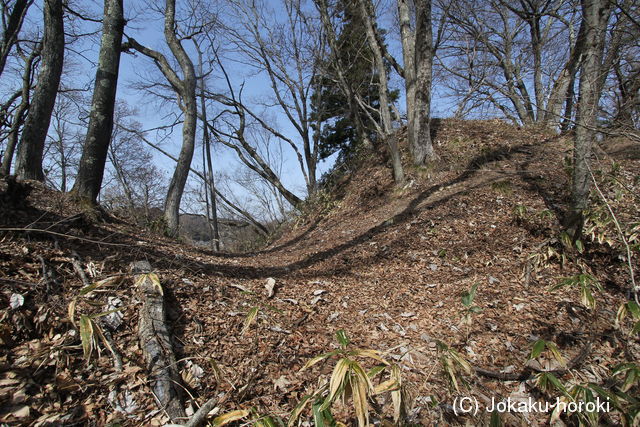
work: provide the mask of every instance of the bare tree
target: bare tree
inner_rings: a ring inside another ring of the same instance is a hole
[[[20,102],[13,112],[12,119],[6,136],[7,142],[0,169],[0,175],[9,175],[16,147],[18,143],[21,128],[24,124],[25,118],[30,105],[30,96],[33,85],[34,73],[40,58],[41,43],[37,43],[28,55],[24,55],[24,67],[22,75],[22,86],[19,92]],[[6,112],[9,109],[4,107]]]
[[[72,190],[75,196],[90,203],[95,205],[102,183],[105,165],[113,124],[113,118],[119,69],[121,46],[125,22],[124,20],[122,0],[104,0],[104,8],[102,37],[96,75],[88,129],[77,176]]]
[[[248,220],[256,230],[261,234],[265,236],[269,235],[269,230],[246,210],[232,201],[220,192],[218,188],[215,188],[216,195],[226,206],[229,210],[237,213]],[[175,162],[179,159],[177,158],[161,148],[159,145],[151,141],[144,136],[144,132],[134,129],[121,126],[117,126],[126,131],[134,134],[141,139],[144,143],[148,145]],[[204,182],[206,178],[204,174],[192,168],[189,169]]]
[[[560,121],[563,104],[576,76],[582,52],[579,34],[575,29],[577,17],[572,0],[556,0],[480,1],[476,2],[462,0],[452,3],[449,15],[451,26],[449,38],[439,62],[454,78],[466,83],[473,92],[465,100],[472,98],[489,103],[511,120],[526,125],[541,123],[551,127],[556,126]]]
[[[433,38],[432,15],[432,7],[431,0],[417,1],[415,5],[415,31],[411,27],[411,12],[409,0],[397,0],[404,64],[403,72],[405,81],[408,138],[414,164],[422,165],[436,158],[430,135],[430,119],[433,61],[436,48]]]
[[[226,189],[225,194],[234,199],[235,203],[243,206],[264,223],[270,226],[280,224],[289,217],[290,206],[275,186],[251,169],[244,167],[239,167],[231,173],[222,174]],[[257,126],[251,133],[257,150],[278,176],[282,176],[284,165],[284,151],[282,145],[274,143],[275,137],[269,132]],[[242,193],[246,196],[241,200],[232,189],[238,186],[243,189]]]
[[[79,133],[80,129],[74,121],[74,117],[77,113],[74,100],[70,98],[73,94],[62,93],[58,97],[52,115],[52,119],[47,140],[45,146],[43,167],[46,181],[56,188],[63,192],[68,191],[69,185],[75,176],[77,170],[79,157],[81,153],[83,135]]]
[[[13,47],[17,42],[19,34],[23,24],[27,12],[34,0],[0,0],[0,12],[2,23],[2,37],[0,40],[0,76],[4,70],[8,57]]]
[[[133,187],[134,176],[139,169],[144,169],[147,165],[152,164],[152,156],[142,146],[140,139],[135,133],[127,132],[122,128],[126,127],[139,130],[142,126],[131,118],[135,113],[125,102],[117,102],[114,112],[114,125],[110,137],[111,142],[108,146],[107,159],[110,166],[108,170],[111,180],[116,182],[117,190],[111,189],[101,200],[109,200],[110,205],[114,206],[114,199],[124,199],[123,205],[127,208],[131,216],[135,216],[135,209],[137,205]]]
[[[166,183],[164,175],[155,164],[152,154],[144,147],[140,129],[141,125],[131,118],[136,112],[123,103],[117,103],[114,119],[114,126],[108,152],[106,174],[106,185],[100,196],[100,201],[110,208],[120,210],[127,216],[135,219],[140,223],[148,223],[151,219],[151,209],[161,206],[166,192]],[[136,130],[131,132],[125,129]]]
[[[24,126],[19,145],[16,168],[17,176],[22,179],[30,179],[43,180],[42,160],[45,141],[60,81],[63,65],[65,42],[62,0],[44,0],[44,34],[40,68],[38,81]]]
[[[211,143],[212,143],[208,126],[205,89],[205,79],[203,63],[202,52],[197,42],[194,39],[194,44],[198,52],[199,73],[201,110],[200,111],[203,126],[202,133],[202,146],[203,150],[202,155],[203,171],[206,179],[204,183],[205,205],[207,223],[210,227],[212,248],[219,252],[221,242],[220,238],[217,207],[216,187],[214,175],[211,151]]]
[[[178,24],[176,17],[175,0],[166,0],[164,14],[164,32],[165,40],[182,71],[181,79],[162,53],[143,46],[133,39],[129,38],[124,48],[132,48],[153,60],[155,64],[167,80],[178,97],[178,103],[183,113],[182,140],[182,145],[177,164],[170,183],[165,204],[164,213],[167,224],[168,230],[172,235],[176,235],[178,231],[180,202],[188,176],[195,148],[195,138],[197,121],[196,76],[194,66],[192,61],[182,44],[182,40],[194,35],[177,36]]]
[[[229,94],[210,94],[209,96],[217,101],[227,108],[222,111],[212,120],[208,124],[209,129],[219,142],[232,150],[241,162],[275,187],[278,191],[292,206],[296,207],[300,205],[302,200],[284,185],[278,175],[251,142],[251,138],[247,128],[251,124],[247,122],[253,117],[248,111],[242,99],[242,88],[237,96],[229,75],[217,54],[214,50],[217,63],[223,73]]]
[[[610,45],[618,41],[617,45],[607,47],[610,52],[612,48],[617,49],[615,56],[608,53],[607,57],[613,59],[610,63],[612,70],[606,83],[603,93],[603,106],[602,111],[605,115],[604,119],[618,132],[637,132],[640,122],[640,11],[637,6],[637,2],[633,0],[622,0],[615,3],[616,7],[613,12],[615,16],[616,24],[611,27],[610,34],[614,31],[621,36],[610,35]],[[604,65],[608,67],[609,63],[605,60]]]
[[[613,67],[618,94],[615,105],[615,115],[614,122],[616,126],[625,129],[635,129],[640,121],[639,112],[640,114],[640,63],[635,56],[620,55]]]
[[[268,105],[261,112],[246,102],[241,106],[252,119],[293,151],[305,181],[308,194],[313,194],[316,188],[317,176],[317,165],[319,157],[318,140],[314,135],[310,106],[313,82],[318,73],[318,58],[322,55],[324,47],[322,30],[303,8],[305,3],[300,0],[282,0],[281,9],[271,9],[268,1],[228,0],[238,18],[225,29],[225,35],[230,41],[235,51],[241,55],[241,61],[254,71],[265,75],[269,82],[271,94]],[[270,106],[275,106],[294,130],[294,136],[290,137],[279,131],[277,126],[264,119],[264,113],[268,111]]]
[[[574,89],[576,78],[581,62],[583,56],[584,42],[584,21],[581,21],[577,35],[570,37],[570,48],[566,62],[564,66],[553,83],[544,114],[543,122],[549,127],[556,128],[561,124],[566,131],[566,127],[572,117],[573,111]]]
[[[396,139],[390,136],[392,132],[392,124],[389,95],[387,69],[384,57],[380,34],[376,24],[374,7],[371,0],[357,0],[358,4],[358,9],[365,26],[368,44],[373,54],[376,69],[378,76],[379,109],[382,125],[382,136],[387,142],[389,149],[395,181],[399,185],[404,183],[404,173],[401,161],[400,153]]]
[[[573,159],[572,200],[571,211],[567,217],[565,226],[575,240],[579,238],[582,232],[584,211],[588,206],[591,177],[589,163],[595,138],[598,113],[598,108],[602,87],[602,73],[606,73],[603,61],[607,28],[612,10],[610,0],[581,0],[582,17],[584,24],[584,59],[580,74],[578,111],[577,112]]]

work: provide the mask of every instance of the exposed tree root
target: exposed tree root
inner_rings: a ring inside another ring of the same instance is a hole
[[[209,412],[214,409],[218,402],[218,398],[212,398],[202,405],[199,409],[184,426],[187,427],[198,427],[206,421],[206,418]]]

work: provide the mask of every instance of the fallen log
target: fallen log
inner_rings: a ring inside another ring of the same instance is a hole
[[[132,272],[138,273],[135,278],[135,284],[139,297],[143,303],[139,313],[139,319],[138,334],[151,386],[157,401],[173,422],[185,421],[186,416],[182,402],[181,391],[177,386],[180,381],[168,327],[166,323],[163,290],[157,275],[151,271],[151,265],[145,261],[141,261],[132,264]]]

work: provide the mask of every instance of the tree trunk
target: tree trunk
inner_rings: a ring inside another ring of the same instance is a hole
[[[565,103],[565,120],[570,120],[573,98],[573,88],[575,80],[580,64],[584,48],[584,33],[585,22],[581,22],[574,46],[571,48],[567,62],[554,84],[548,101],[544,117],[544,124],[550,128],[557,128],[561,123],[563,117],[562,110]],[[570,96],[571,101],[567,101]]]
[[[157,274],[152,273],[151,265],[146,261],[139,261],[131,265],[132,272],[139,273],[134,278],[137,291],[137,298],[143,302],[139,310],[138,333],[139,342],[149,379],[149,384],[160,407],[174,423],[183,422],[186,418],[182,398],[182,393],[178,363],[174,354],[170,330],[167,320],[163,288]]]
[[[416,3],[415,61],[416,74],[415,79],[415,110],[413,118],[414,137],[412,150],[414,164],[423,165],[436,158],[431,141],[430,130],[430,114],[433,60],[433,40],[431,16],[431,0],[424,0]]]
[[[403,56],[404,65],[405,93],[407,120],[407,125],[408,143],[413,156],[417,140],[416,129],[414,125],[416,108],[415,106],[416,96],[416,77],[415,54],[415,36],[411,28],[411,21],[408,0],[397,0],[398,8]]]
[[[176,167],[170,183],[165,203],[164,214],[169,233],[173,236],[177,236],[179,225],[179,209],[181,200],[186,183],[194,151],[197,113],[196,111],[195,90],[193,91],[194,99],[184,99],[184,119],[182,133],[183,142]]]
[[[311,149],[311,144],[310,142],[311,138],[307,137],[304,142],[304,147],[305,161],[307,166],[308,172],[307,192],[308,196],[314,195],[317,190],[317,162],[318,152],[317,148]]]
[[[200,82],[201,117],[203,124],[203,170],[205,178],[205,194],[207,214],[207,221],[212,233],[212,248],[220,252],[220,239],[217,209],[217,203],[215,191],[215,183],[212,163],[210,134],[207,124],[207,114],[205,96],[205,84],[202,58],[202,54],[198,45],[195,45],[198,51]]]
[[[534,60],[534,88],[536,104],[536,114],[535,119],[536,123],[541,122],[543,119],[545,107],[544,106],[544,89],[542,79],[543,68],[542,53],[543,42],[541,38],[540,20],[540,16],[532,10],[532,16],[528,19],[528,23],[530,30],[531,43]]]
[[[370,0],[358,0],[359,5],[359,10],[366,27],[367,41],[373,53],[375,65],[378,74],[379,84],[378,88],[380,107],[380,113],[384,135],[380,135],[386,140],[389,148],[395,183],[399,185],[404,184],[404,173],[396,138],[391,137],[392,125],[391,112],[389,106],[389,96],[387,78],[387,73],[382,51],[378,43],[376,33],[377,30],[374,23],[375,15],[373,11],[373,6]]]
[[[39,57],[42,44],[39,44],[26,59],[22,78],[21,101],[16,110],[13,116],[13,120],[8,135],[8,140],[6,150],[0,168],[0,175],[9,175],[13,159],[19,136],[19,131],[24,122],[25,116],[28,110],[30,102],[30,93],[32,82],[32,75],[36,61]]]
[[[572,186],[572,202],[571,209],[565,223],[568,232],[572,235],[574,240],[581,236],[584,219],[584,211],[588,206],[591,177],[589,163],[592,152],[592,146],[595,138],[597,123],[597,115],[600,96],[600,81],[602,69],[602,62],[605,40],[605,34],[611,11],[611,6],[608,0],[582,0],[582,16],[585,26],[585,55],[580,78],[573,160],[574,164]]]
[[[628,130],[634,129],[634,115],[640,106],[640,65],[636,64],[632,64],[628,74],[623,74],[619,61],[614,67],[620,97],[618,101],[616,115],[614,120],[616,126]]]
[[[219,224],[217,210],[217,202],[216,191],[212,161],[211,150],[210,145],[211,143],[208,130],[205,125],[203,132],[206,136],[205,139],[205,146],[207,166],[207,171],[205,175],[208,179],[208,185],[210,194],[211,212],[211,216],[213,236],[215,250],[220,251],[221,240],[219,230]]]
[[[19,145],[16,168],[18,179],[32,179],[44,181],[44,174],[42,169],[43,151],[63,67],[64,53],[64,29],[62,0],[45,0],[43,5],[44,13],[44,33],[42,53],[42,60],[37,84],[25,123]]]
[[[72,190],[79,199],[87,201],[91,204],[95,204],[101,188],[106,160],[113,127],[113,118],[116,94],[122,39],[125,22],[123,15],[123,0],[104,0],[104,7],[103,30],[90,116],[90,120],[77,176]]]
[[[5,67],[7,59],[12,48],[16,41],[24,21],[24,19],[28,9],[34,1],[32,0],[16,0],[10,12],[2,10],[4,14],[3,19],[4,29],[0,43],[0,75],[1,75]]]
[[[169,186],[165,204],[164,213],[169,233],[174,236],[178,234],[179,220],[179,207],[188,176],[194,152],[197,120],[196,85],[195,69],[191,60],[182,45],[176,34],[175,11],[175,0],[166,0],[164,34],[168,45],[180,66],[183,74],[180,97],[182,97],[184,118],[182,133],[183,141],[177,164]]]
[[[569,83],[568,90],[566,94],[564,112],[562,117],[561,128],[561,132],[566,132],[570,130],[573,124],[572,120],[575,98],[575,86],[576,76],[574,75],[571,79]]]
[[[408,140],[414,164],[420,166],[436,158],[433,148],[430,135],[430,113],[433,58],[434,53],[431,14],[431,0],[416,2],[416,27],[415,34],[411,29],[411,22],[409,6],[407,0],[397,0],[398,8],[404,64],[404,75],[405,79]]]
[[[59,160],[61,173],[60,180],[60,191],[66,194],[67,188],[67,167],[68,167],[65,155],[65,149],[64,144],[63,135],[59,135],[59,139],[55,142],[58,144],[58,150],[60,155]]]

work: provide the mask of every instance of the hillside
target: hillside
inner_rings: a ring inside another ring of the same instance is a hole
[[[454,396],[473,396],[485,406],[493,399],[558,396],[558,389],[538,387],[531,378],[538,370],[552,370],[565,385],[594,382],[613,391],[622,377],[611,376],[614,365],[640,360],[638,334],[630,335],[630,318],[613,327],[618,307],[626,301],[630,285],[629,272],[614,224],[603,219],[608,211],[602,203],[593,213],[593,240],[585,237],[584,252],[562,246],[560,220],[567,203],[571,138],[513,127],[498,121],[438,121],[433,140],[441,160],[429,169],[407,169],[408,185],[395,189],[383,152],[366,155],[352,173],[334,176],[325,196],[309,206],[310,213],[293,221],[283,236],[262,251],[248,254],[218,254],[177,243],[114,219],[90,217],[63,196],[34,183],[0,183],[0,286],[2,290],[0,346],[2,423],[32,425],[162,425],[168,420],[154,400],[137,336],[140,301],[129,266],[132,262],[148,260],[160,277],[186,404],[194,408],[217,395],[221,414],[233,410],[256,408],[245,421],[269,414],[287,419],[296,405],[331,375],[335,358],[299,372],[310,358],[337,348],[336,331],[344,329],[354,348],[373,349],[400,366],[408,421],[415,425],[448,424],[489,424],[490,414],[454,415]],[[636,147],[624,141],[611,141],[598,152],[596,175],[617,219],[633,237],[632,225],[638,222],[638,191],[640,171]],[[86,361],[77,327],[69,319],[69,306],[75,298],[75,319],[122,306],[122,324],[112,331],[112,343],[122,358],[123,371],[114,370],[111,352],[100,342],[101,351]],[[550,287],[584,271],[601,282],[602,290],[594,290],[595,309],[584,307],[577,285],[550,291]],[[503,414],[505,425],[546,424],[551,414]],[[555,343],[570,372],[547,350],[525,366],[534,344],[540,339]],[[371,421],[392,423],[391,399],[385,393],[376,400],[384,417],[371,414]],[[334,405],[333,416],[345,423],[355,422],[351,401]],[[114,277],[84,296],[77,263],[93,282]],[[477,284],[477,292],[471,304],[481,310],[466,310],[461,295]],[[602,416],[602,423],[621,424],[619,412]],[[264,285],[275,278],[274,296],[269,297]],[[629,396],[639,396],[637,382],[627,389]],[[256,314],[242,334],[248,313]],[[310,420],[308,407],[301,418]],[[637,271],[637,251],[632,267]]]

